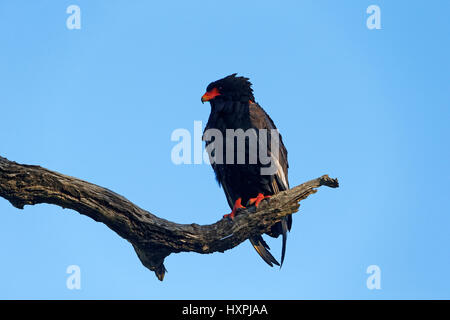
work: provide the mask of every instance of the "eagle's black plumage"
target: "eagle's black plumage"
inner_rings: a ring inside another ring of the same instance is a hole
[[[208,85],[207,92],[202,98],[202,102],[209,101],[211,105],[211,113],[205,130],[216,129],[223,134],[223,163],[211,163],[217,180],[223,188],[229,204],[232,209],[237,199],[242,198],[242,205],[246,205],[250,199],[255,197],[260,193],[266,196],[274,194],[289,188],[288,179],[288,169],[287,152],[279,135],[278,150],[271,150],[270,139],[270,129],[277,129],[269,116],[255,101],[249,79],[233,74]],[[245,131],[249,129],[255,129],[256,135],[262,134],[257,129],[267,129],[268,134],[267,143],[267,149],[276,165],[276,172],[271,175],[261,175],[261,168],[270,166],[270,164],[263,165],[258,152],[256,164],[249,164],[249,154],[256,150],[249,148],[249,138],[246,139],[245,150],[245,164],[237,164],[237,148],[235,144],[233,152],[234,164],[226,163],[227,155],[227,143],[236,143],[236,140],[227,142],[226,129],[241,129]],[[269,234],[272,238],[283,234],[281,265],[284,259],[286,246],[287,232],[291,228],[293,216],[289,215],[273,226]],[[279,264],[269,251],[269,247],[260,235],[249,238],[252,244],[260,256],[271,266]],[[210,142],[204,134],[207,149],[214,149],[214,137]],[[217,157],[215,153],[209,155]],[[216,148],[215,152],[220,152]]]

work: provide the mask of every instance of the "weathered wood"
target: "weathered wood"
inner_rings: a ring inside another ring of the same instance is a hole
[[[0,156],[0,196],[6,199],[16,208],[23,209],[25,205],[32,205],[46,203],[72,209],[97,221],[103,223],[132,244],[144,266],[158,274],[158,269],[163,268],[163,260],[172,253],[185,252],[209,253],[223,252],[236,246],[255,234],[261,234],[270,230],[271,226],[277,222],[284,216],[294,213],[298,210],[300,201],[317,191],[316,187],[325,186],[335,188],[339,186],[337,179],[330,178],[326,175],[302,184],[287,191],[282,192],[261,203],[258,208],[252,207],[239,211],[234,220],[222,219],[212,225],[179,224],[160,218],[134,204],[122,196],[107,189],[79,179],[48,170],[39,166],[18,164]]]

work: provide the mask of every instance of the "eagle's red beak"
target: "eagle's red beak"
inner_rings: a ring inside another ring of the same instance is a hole
[[[215,97],[220,95],[220,93],[218,89],[217,88],[213,88],[213,89],[207,92],[203,95],[201,99],[202,103],[203,103],[210,100],[214,99]]]

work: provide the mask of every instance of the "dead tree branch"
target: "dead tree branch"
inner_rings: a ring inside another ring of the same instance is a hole
[[[6,199],[16,208],[23,209],[25,205],[34,205],[44,203],[51,204],[74,210],[95,220],[103,223],[132,244],[144,266],[158,274],[158,269],[163,268],[164,258],[173,253],[193,251],[199,253],[223,252],[236,246],[255,234],[261,234],[267,231],[284,216],[294,213],[298,210],[300,201],[315,193],[319,186],[338,187],[338,180],[330,178],[326,175],[302,184],[287,191],[279,193],[268,200],[262,202],[258,208],[250,207],[239,212],[233,221],[222,219],[212,225],[184,224],[174,223],[158,217],[132,203],[122,196],[107,189],[79,179],[48,170],[39,166],[18,164],[0,156],[0,196]]]

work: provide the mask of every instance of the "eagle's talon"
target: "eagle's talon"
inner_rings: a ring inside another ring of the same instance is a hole
[[[248,204],[249,205],[254,205],[255,207],[259,207],[258,206],[262,200],[267,199],[271,197],[270,195],[266,196],[265,196],[261,193],[260,192],[257,196],[257,197],[249,199]]]
[[[229,219],[233,220],[238,209],[245,209],[245,208],[241,203],[242,199],[240,198],[238,199],[237,199],[233,207],[233,209],[231,213],[230,214],[226,214],[222,217],[225,218],[231,218]]]

